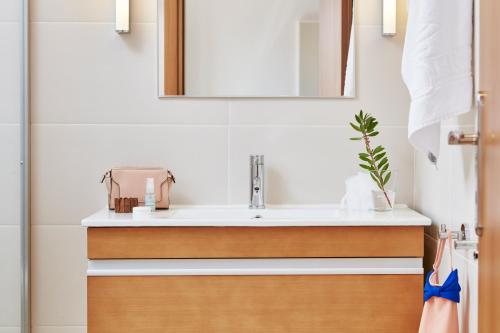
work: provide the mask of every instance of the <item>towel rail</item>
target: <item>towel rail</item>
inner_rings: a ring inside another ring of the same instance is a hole
[[[478,256],[477,249],[478,242],[475,240],[471,240],[469,232],[465,225],[466,224],[462,224],[459,231],[454,231],[448,232],[445,224],[440,224],[439,239],[447,239],[449,234],[454,241],[454,248],[458,250],[474,250],[474,256],[477,260]]]
[[[448,144],[451,145],[475,145],[477,146],[479,142],[479,135],[477,134],[468,133],[464,133],[461,131],[451,131],[448,136]]]
[[[450,131],[448,137],[448,145],[478,145],[480,137],[478,130],[476,133],[464,133],[461,131],[455,130],[457,131]],[[481,115],[484,104],[484,101],[486,97],[486,93],[480,91],[477,95],[476,102],[479,120],[481,120]],[[478,123],[478,127],[481,125]]]

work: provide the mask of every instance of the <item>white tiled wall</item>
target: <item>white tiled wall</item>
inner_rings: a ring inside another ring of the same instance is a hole
[[[19,177],[19,140],[20,82],[20,48],[21,44],[20,23],[20,10],[19,1],[13,0],[0,0],[0,137],[0,209],[1,213],[0,218],[0,333],[13,333],[20,332],[20,263],[19,210],[20,206]]]
[[[406,138],[408,94],[400,78],[400,68],[404,30],[405,0],[400,0],[399,32],[395,38],[382,38],[381,33],[381,0],[358,0],[358,52],[357,75],[358,96],[355,100],[255,99],[158,99],[156,81],[156,0],[131,0],[132,23],[130,34],[119,35],[114,32],[113,0],[68,1],[60,0],[32,0],[32,136],[33,162],[32,175],[33,197],[33,322],[36,332],[83,332],[85,324],[85,230],[78,225],[81,218],[105,205],[105,190],[98,181],[103,172],[111,166],[138,164],[167,166],[175,172],[178,181],[173,194],[174,204],[203,204],[247,203],[248,154],[264,152],[269,173],[268,200],[274,203],[335,203],[341,200],[344,178],[357,172],[355,150],[356,144],[347,140],[351,133],[347,123],[360,108],[377,115],[382,125],[381,142],[385,143],[400,174],[398,195],[402,202],[413,203],[414,156]]]

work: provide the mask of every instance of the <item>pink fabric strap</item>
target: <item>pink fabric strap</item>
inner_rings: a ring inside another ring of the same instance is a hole
[[[444,239],[440,239],[438,243],[435,259],[433,266],[434,271],[437,271],[441,263],[442,255],[445,244],[445,240]]]
[[[453,263],[453,249],[452,244],[453,246],[452,237],[451,238],[452,235],[450,230],[448,233],[448,244],[450,255],[450,268],[452,271],[454,266]]]
[[[438,273],[441,262],[444,249],[447,240],[450,253],[450,266],[452,271],[453,269],[453,262],[452,247],[452,243],[451,232],[448,232],[448,236],[447,239],[439,239],[438,247],[436,253],[435,260],[433,266],[433,271],[434,271],[432,275],[436,278],[434,283],[438,284],[439,282],[439,277]]]

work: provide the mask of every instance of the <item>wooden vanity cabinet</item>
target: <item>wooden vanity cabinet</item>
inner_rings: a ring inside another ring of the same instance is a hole
[[[171,333],[324,333],[328,332],[351,333],[357,332],[370,333],[412,333],[417,331],[421,312],[423,281],[422,274],[342,274],[338,275],[258,275],[88,276],[88,332],[93,333]],[[366,258],[423,258],[423,227],[389,227],[214,227],[88,228],[88,257],[92,260],[133,260],[207,258]]]
[[[370,227],[365,227],[165,227],[133,228],[88,228],[88,259],[141,259],[222,258],[307,258],[404,257],[423,257],[423,226],[406,227],[402,226]]]

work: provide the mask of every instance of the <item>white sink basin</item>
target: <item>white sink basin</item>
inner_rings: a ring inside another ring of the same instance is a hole
[[[256,223],[259,220],[278,220],[325,219],[329,219],[338,218],[339,214],[339,209],[318,209],[282,208],[260,209],[228,208],[202,209],[182,209],[174,209],[164,218],[175,219],[183,219],[192,220],[196,219],[209,220],[229,220],[233,221],[250,220],[255,220]]]

